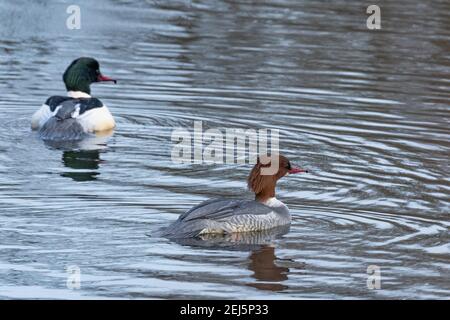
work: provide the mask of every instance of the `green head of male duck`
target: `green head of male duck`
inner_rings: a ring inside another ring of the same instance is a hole
[[[90,94],[90,84],[97,82],[112,81],[116,84],[116,80],[112,79],[101,74],[99,65],[98,61],[92,58],[85,57],[81,57],[73,61],[66,70],[63,75],[63,80],[65,84],[67,91],[81,91]]]

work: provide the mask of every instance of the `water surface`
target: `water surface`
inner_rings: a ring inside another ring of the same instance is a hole
[[[66,9],[73,1],[38,1],[22,0],[0,2],[0,253],[0,298],[224,298],[228,299],[341,298],[440,298],[450,297],[450,198],[449,159],[450,143],[450,5],[448,1],[419,2],[413,1],[381,2],[382,30],[371,31],[366,28],[366,5],[344,1],[322,2],[285,0],[243,1],[79,1],[82,17],[80,31],[65,28]],[[279,129],[283,153],[296,163],[311,170],[309,175],[290,176],[280,181],[277,196],[289,206],[294,220],[287,235],[271,238],[262,246],[200,246],[194,243],[177,243],[151,235],[198,202],[211,197],[252,197],[244,184],[251,165],[182,165],[171,162],[171,134],[175,127],[192,129],[194,120],[202,120],[205,128]],[[113,136],[93,139],[73,149],[63,150],[42,143],[29,128],[31,114],[51,95],[65,93],[61,77],[67,65],[78,56],[93,56],[100,61],[103,73],[118,79],[118,84],[95,84],[92,93],[106,103],[118,121]],[[368,265],[380,266],[382,274],[381,290],[369,290],[366,285]],[[81,289],[68,290],[66,267],[74,265],[81,269]]]

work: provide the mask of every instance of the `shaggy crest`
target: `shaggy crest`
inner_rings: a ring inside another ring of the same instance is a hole
[[[275,187],[277,180],[286,175],[290,171],[291,167],[289,160],[285,157],[281,155],[275,155],[278,156],[278,168],[275,174],[271,175],[267,175],[261,174],[261,169],[270,167],[275,156],[270,156],[269,159],[263,159],[266,164],[262,163],[260,157],[258,157],[257,162],[251,171],[248,178],[248,188],[255,193],[256,197],[265,199],[275,196]]]

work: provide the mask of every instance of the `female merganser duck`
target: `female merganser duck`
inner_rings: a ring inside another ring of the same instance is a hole
[[[263,164],[259,158],[257,162],[251,171],[248,180],[248,188],[255,193],[255,200],[237,200],[215,199],[205,201],[194,207],[182,215],[171,225],[162,232],[163,236],[174,239],[196,237],[207,234],[227,234],[241,232],[251,232],[265,230],[290,224],[291,219],[289,211],[286,205],[275,198],[275,189],[277,181],[284,176],[308,171],[292,166],[287,158],[281,155],[278,158],[278,167],[274,167],[271,175],[266,172],[261,172],[263,168],[269,169],[274,156],[268,159]]]
[[[31,129],[38,130],[41,136],[44,140],[80,140],[88,133],[92,133],[109,130],[115,128],[115,121],[107,107],[98,99],[90,96],[90,84],[95,82],[112,81],[116,84],[116,80],[112,79],[101,74],[98,63],[94,58],[82,57],[73,61],[69,66],[64,73],[63,78],[67,91],[67,97],[63,96],[53,96],[49,98],[38,111],[33,114],[31,121]]]

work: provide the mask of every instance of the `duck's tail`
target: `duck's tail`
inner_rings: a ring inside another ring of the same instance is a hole
[[[171,239],[184,238],[192,238],[196,237],[200,235],[204,229],[207,229],[209,224],[207,220],[199,219],[201,220],[190,221],[186,221],[188,222],[178,220],[173,223],[167,227],[161,230],[160,236]]]
[[[63,104],[59,109],[56,114],[47,121],[41,128],[39,132],[40,137],[44,140],[57,141],[69,141],[80,140],[87,136],[81,124],[77,120],[75,116],[74,118],[74,113],[77,112],[77,106],[72,104]]]

